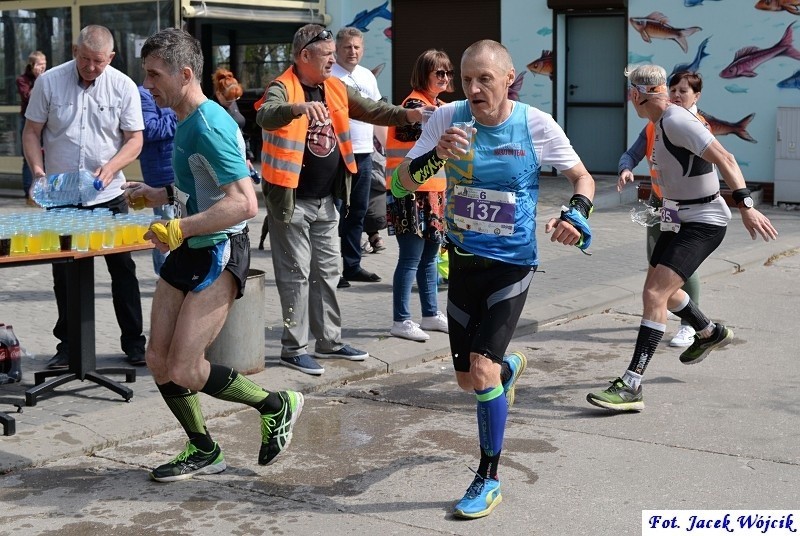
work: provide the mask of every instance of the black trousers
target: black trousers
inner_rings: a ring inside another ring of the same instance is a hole
[[[122,351],[127,354],[135,349],[144,351],[146,339],[143,333],[143,319],[140,293],[135,264],[130,253],[121,253],[104,256],[111,279],[112,300],[118,324],[121,330],[120,342]],[[52,265],[54,288],[58,311],[58,319],[53,331],[54,336],[61,341],[57,346],[58,352],[68,352],[69,346],[67,324],[67,268],[65,264],[57,263]],[[89,207],[76,207],[89,210],[96,208],[108,208],[115,214],[128,212],[128,206],[123,195],[112,200]]]

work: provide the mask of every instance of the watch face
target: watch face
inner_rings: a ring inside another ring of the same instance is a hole
[[[742,203],[744,207],[748,208],[752,208],[754,205],[753,199],[751,197],[747,197],[743,199]]]

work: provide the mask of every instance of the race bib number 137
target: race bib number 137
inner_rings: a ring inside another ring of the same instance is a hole
[[[454,221],[459,228],[481,233],[507,236],[514,233],[516,201],[516,194],[512,192],[505,192],[462,186],[456,186],[453,191],[454,207]]]

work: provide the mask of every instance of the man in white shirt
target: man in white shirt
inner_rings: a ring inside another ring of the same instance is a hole
[[[339,229],[343,267],[339,288],[350,287],[349,281],[376,282],[382,281],[379,276],[366,270],[361,267],[361,240],[366,213],[369,202],[372,166],[373,136],[377,130],[379,140],[385,141],[385,127],[374,128],[372,124],[350,119],[350,128],[352,143],[358,171],[352,180],[350,207],[340,217]],[[381,97],[376,78],[370,70],[359,65],[364,53],[362,32],[356,28],[344,27],[336,34],[336,61],[331,70],[333,76],[340,78],[344,83],[356,89],[363,97],[378,101]]]

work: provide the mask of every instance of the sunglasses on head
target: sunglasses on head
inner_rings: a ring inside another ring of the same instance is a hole
[[[434,71],[434,72],[438,79],[444,79],[445,77],[446,76],[452,79],[454,75],[454,71],[452,70],[448,70],[441,69]]]
[[[305,50],[307,47],[316,42],[329,40],[333,38],[333,34],[330,30],[324,29],[318,34],[307,42],[301,49],[300,51]]]

